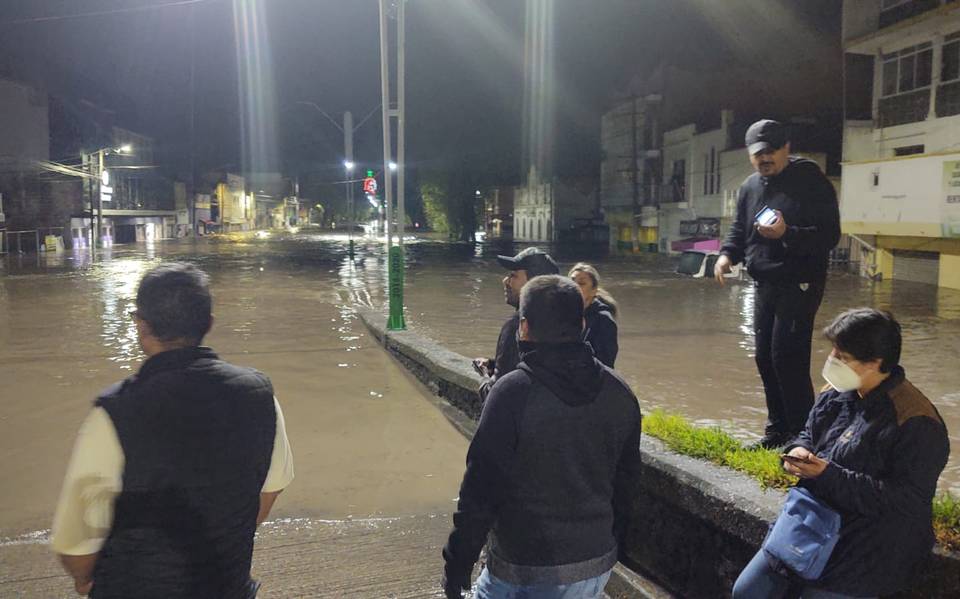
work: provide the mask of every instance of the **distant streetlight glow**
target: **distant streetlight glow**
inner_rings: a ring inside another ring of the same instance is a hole
[[[355,163],[352,161],[348,160],[344,160],[343,164],[346,170],[348,171],[352,171],[355,167]]]
[[[119,153],[131,153],[132,151],[132,146],[129,144],[125,144],[121,146],[117,149],[118,154]]]
[[[397,163],[392,161],[388,164],[390,170],[392,171],[396,171],[398,167]]]

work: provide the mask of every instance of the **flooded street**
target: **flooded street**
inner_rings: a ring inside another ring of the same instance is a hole
[[[466,441],[423,396],[422,388],[373,342],[351,308],[354,296],[364,302],[365,277],[375,275],[372,265],[360,266],[356,280],[349,264],[339,256],[339,241],[304,238],[292,240],[207,241],[119,247],[90,263],[89,254],[7,257],[0,272],[0,372],[4,384],[0,393],[0,475],[4,481],[0,495],[0,541],[48,528],[74,436],[97,391],[139,369],[141,358],[129,312],[133,307],[137,281],[147,269],[163,260],[182,259],[196,262],[211,274],[216,321],[206,342],[230,361],[260,369],[270,376],[284,410],[296,466],[296,480],[281,496],[271,517],[366,518],[450,513],[463,471]]]
[[[303,233],[284,237],[200,240],[114,248],[91,262],[88,254],[6,257],[0,271],[0,374],[4,383],[0,396],[0,478],[0,540],[48,528],[73,438],[97,391],[138,369],[141,358],[129,314],[140,275],[161,260],[181,259],[196,262],[212,275],[216,322],[207,342],[229,360],[261,369],[271,377],[285,411],[298,477],[277,503],[275,517],[355,518],[450,513],[462,471],[466,442],[423,397],[423,390],[373,342],[351,308],[357,303],[383,306],[384,266],[382,249],[372,241],[360,245],[355,264],[345,258],[343,237]],[[765,416],[760,383],[753,361],[752,287],[737,283],[721,288],[711,281],[686,279],[672,273],[672,262],[662,256],[596,260],[604,285],[621,304],[619,367],[648,411],[655,406],[685,414],[702,424],[719,424],[746,440],[757,438]],[[909,378],[936,403],[952,434],[955,456],[944,475],[944,486],[960,490],[960,368],[960,292],[900,282],[875,284],[840,273],[830,279],[818,320],[818,329],[844,308],[866,304],[893,310],[904,326],[904,362]],[[452,245],[423,241],[408,244],[407,296],[408,324],[466,356],[492,355],[500,325],[507,316],[495,254],[512,248],[493,245]],[[813,364],[816,385],[829,344],[815,340]],[[583,257],[559,255],[565,268]]]

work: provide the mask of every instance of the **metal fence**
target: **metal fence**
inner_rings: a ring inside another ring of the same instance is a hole
[[[11,231],[0,231],[0,238],[2,238],[2,244],[0,244],[0,253],[6,254],[13,253],[21,254],[31,252],[37,252],[41,251],[43,241],[47,235],[62,236],[64,227],[46,227],[31,230]]]

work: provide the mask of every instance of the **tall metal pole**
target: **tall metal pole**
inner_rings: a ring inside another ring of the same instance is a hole
[[[382,103],[383,107],[384,179],[386,210],[386,232],[388,280],[389,313],[387,323],[387,330],[405,330],[405,321],[403,311],[403,245],[393,246],[393,214],[392,205],[393,193],[391,168],[391,117],[395,114],[401,118],[400,110],[395,111],[390,109],[389,57],[386,4],[387,0],[379,0],[380,17],[381,66]],[[402,69],[402,59],[398,57],[398,69]],[[402,146],[402,125],[398,134]],[[396,166],[402,170],[402,163]],[[401,245],[402,243],[402,224],[401,226]],[[398,108],[403,105],[398,103]],[[403,215],[401,208],[401,220]]]
[[[397,223],[399,231],[399,238],[398,245],[403,249],[403,239],[405,231],[405,208],[404,204],[405,190],[405,0],[400,0],[398,4],[398,12],[397,21],[398,25],[397,76],[397,177],[398,216]]]
[[[348,254],[350,258],[354,258],[354,241],[353,237],[354,229],[354,217],[352,173],[354,168],[353,155],[353,120],[351,111],[345,111],[343,118],[343,128],[345,149],[344,153],[345,159],[346,175],[346,192],[348,216]]]
[[[102,188],[103,184],[104,160],[104,151],[102,148],[98,153],[97,195],[98,212],[97,223],[97,242],[101,243],[102,248],[102,238],[103,234],[102,230],[103,226],[103,192]]]
[[[392,153],[390,112],[391,114],[391,107],[389,72],[388,23],[386,0],[379,0],[381,72],[383,143],[384,196],[386,217],[385,231],[388,252],[392,245],[392,177],[389,165]]]

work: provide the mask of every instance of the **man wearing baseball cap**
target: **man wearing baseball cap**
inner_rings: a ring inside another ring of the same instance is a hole
[[[823,295],[830,252],[836,245],[840,235],[839,212],[835,190],[816,163],[790,154],[790,143],[786,127],[777,121],[766,119],[755,122],[746,132],[745,143],[755,172],[744,181],[738,192],[737,211],[713,272],[720,285],[733,265],[744,261],[757,289],[754,304],[755,359],[764,387],[769,418],[759,446],[771,448],[787,444],[803,428],[814,400],[813,386],[810,378],[811,342],[814,320]]]
[[[495,358],[477,358],[473,360],[475,369],[486,378],[479,389],[480,399],[484,401],[489,390],[497,379],[516,368],[520,360],[517,338],[519,323],[519,317],[516,311],[519,306],[520,291],[527,281],[539,275],[559,274],[559,269],[555,261],[544,251],[536,247],[530,247],[513,256],[497,256],[497,262],[509,272],[503,279],[505,302],[514,308],[515,312],[502,326],[497,343]]]

